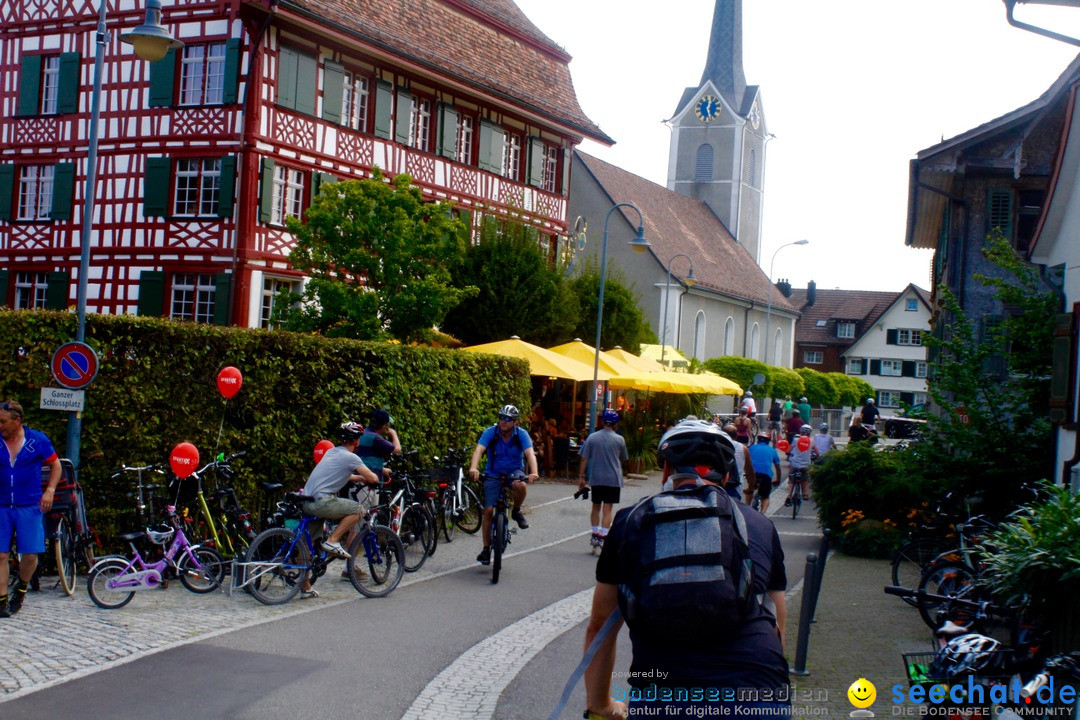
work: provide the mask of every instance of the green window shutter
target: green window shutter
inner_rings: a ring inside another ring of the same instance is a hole
[[[277,104],[290,109],[296,109],[296,93],[298,53],[290,47],[281,47],[279,54],[277,85]]]
[[[71,220],[74,195],[75,173],[75,163],[58,163],[54,169],[54,182],[51,213],[51,220]]]
[[[342,120],[341,111],[342,107],[344,76],[344,69],[341,64],[325,60],[323,78],[323,106],[322,117],[327,121],[340,124]]]
[[[218,273],[215,278],[215,298],[213,316],[213,323],[217,325],[227,325],[229,320],[229,312],[231,305],[231,295],[232,277],[231,273]]]
[[[996,188],[989,191],[987,207],[987,233],[998,227],[1006,238],[1012,240],[1012,208],[1013,194],[1010,188]]]
[[[60,57],[57,113],[64,114],[78,112],[80,83],[81,56],[77,53],[62,53]]]
[[[390,139],[392,131],[393,97],[393,88],[389,83],[382,81],[377,81],[375,91],[375,135],[384,139]]]
[[[272,217],[274,182],[275,166],[274,161],[269,158],[264,157],[262,163],[260,187],[260,212],[259,216],[260,222],[269,223]]]
[[[915,367],[916,365],[915,361],[902,361],[902,368],[901,376],[906,377],[915,377]]]
[[[162,60],[149,64],[150,88],[148,103],[150,107],[168,107],[173,104],[176,63],[176,53],[175,49],[170,49]]]
[[[543,186],[544,172],[544,164],[545,144],[538,138],[533,137],[529,139],[528,159],[528,166],[526,178],[528,184],[537,187]]]
[[[66,310],[69,296],[70,276],[67,272],[59,271],[48,273],[45,303],[45,309],[54,310]]]
[[[39,113],[40,88],[42,56],[38,55],[22,57],[19,81],[19,94],[16,114],[20,116],[35,115]]]
[[[1049,392],[1049,418],[1054,423],[1072,423],[1076,419],[1069,416],[1073,400],[1072,393],[1074,370],[1072,363],[1076,345],[1076,332],[1073,313],[1060,313],[1055,316],[1051,355],[1052,365]],[[0,282],[0,299],[7,299],[4,285]]]
[[[0,307],[9,307],[8,302],[9,276],[9,270],[4,269],[0,271]]]
[[[561,195],[569,195],[571,167],[573,152],[565,148],[560,150],[562,160]]]
[[[237,158],[230,155],[221,158],[221,167],[219,196],[217,216],[223,218],[228,218],[233,216]]]
[[[396,142],[406,145],[409,143],[412,102],[412,95],[406,91],[398,89],[396,101],[395,130],[395,138]]]
[[[324,184],[336,183],[338,181],[337,177],[329,173],[315,172],[312,177],[312,196],[313,198],[319,194]]]
[[[147,157],[143,191],[144,197],[143,217],[166,217],[169,213],[169,201],[171,158],[166,157]]]
[[[239,97],[238,92],[241,52],[241,41],[237,38],[231,38],[226,41],[226,54],[224,70],[223,103],[227,105],[236,103]]]
[[[898,345],[898,330],[894,329],[886,329],[886,345]]]
[[[295,109],[299,112],[314,116],[316,112],[316,90],[317,62],[314,57],[300,52],[297,57],[297,66],[295,92],[296,103]]]
[[[478,164],[481,169],[496,173],[500,173],[502,169],[503,149],[505,142],[505,130],[496,124],[481,120],[480,127],[480,138]]]
[[[139,293],[137,309],[137,316],[162,316],[164,312],[164,297],[165,275],[164,271],[152,271],[142,270],[139,279]]]
[[[12,216],[12,206],[14,191],[14,172],[15,168],[13,164],[0,164],[0,220],[10,220]]]
[[[451,105],[441,103],[439,115],[439,135],[438,152],[441,156],[456,160],[457,152],[457,136],[459,121],[459,114]]]
[[[870,366],[869,371],[870,375],[881,375],[881,359],[872,359],[869,363]]]
[[[900,401],[903,405],[912,406],[914,399],[914,393],[908,392],[900,392]]]

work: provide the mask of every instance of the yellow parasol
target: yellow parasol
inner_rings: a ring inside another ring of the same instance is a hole
[[[579,361],[591,367],[595,364],[595,349],[578,339],[571,342],[548,348],[551,351]],[[636,368],[606,352],[600,351],[599,368],[611,375],[617,375],[632,374],[636,372]]]
[[[564,378],[580,382],[591,382],[593,378],[593,367],[568,357],[521,340],[516,335],[511,339],[463,348],[467,352],[484,353],[514,357],[526,360],[529,364],[531,375]],[[597,378],[602,381],[606,380],[613,374],[601,367]]]
[[[614,389],[630,389],[642,391],[663,392],[678,394],[700,393],[714,395],[742,395],[742,388],[735,383],[714,373],[695,374],[669,372],[641,373],[611,377],[608,386]]]
[[[609,351],[606,351],[606,354],[614,357],[634,369],[635,372],[629,374],[636,374],[642,372],[662,372],[668,370],[665,366],[656,361],[634,355],[620,347],[617,347]]]

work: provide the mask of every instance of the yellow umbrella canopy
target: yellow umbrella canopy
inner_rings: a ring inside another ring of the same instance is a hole
[[[703,394],[740,395],[743,390],[735,383],[714,373],[696,374],[682,373],[670,372],[640,373],[612,377],[609,381],[609,386],[614,389],[630,389],[642,391],[663,392],[678,394],[705,393]]]
[[[579,361],[591,367],[594,365],[596,356],[595,349],[578,339],[571,342],[548,348],[551,351]],[[613,375],[633,374],[637,369],[606,352],[600,351],[599,368]]]
[[[515,336],[507,340],[467,347],[462,349],[469,352],[484,353],[514,357],[526,360],[530,366],[530,374],[539,376],[565,378],[581,382],[593,380],[593,367],[568,357],[521,340]],[[613,374],[601,368],[598,375],[598,380],[606,380]]]
[[[683,353],[676,348],[670,345],[663,346],[659,344],[642,344],[640,347],[640,353],[641,357],[655,361],[659,363],[662,355],[666,369],[674,367],[684,367],[689,364],[687,359]]]
[[[635,369],[635,373],[646,372],[660,372],[668,370],[665,366],[655,361],[635,355],[619,347],[610,350],[605,353],[623,362],[627,365]]]

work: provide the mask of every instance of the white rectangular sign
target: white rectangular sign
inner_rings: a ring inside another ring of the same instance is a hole
[[[41,388],[40,408],[48,410],[71,411],[83,411],[85,403],[85,390],[72,390],[60,388]]]

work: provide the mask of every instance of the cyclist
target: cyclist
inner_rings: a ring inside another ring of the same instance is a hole
[[[783,405],[779,400],[774,399],[768,414],[768,431],[774,443],[781,438],[782,423],[784,410]]]
[[[758,435],[757,443],[749,447],[751,463],[755,473],[757,497],[760,502],[760,513],[766,513],[770,500],[770,494],[774,485],[778,486],[781,482],[781,468],[778,454],[770,444],[771,439],[768,434],[763,433]]]
[[[836,443],[829,432],[829,428],[828,424],[823,422],[819,426],[819,434],[813,436],[812,460],[815,464],[821,461],[827,452],[836,448]]]
[[[603,411],[601,419],[604,428],[591,434],[582,445],[579,452],[580,461],[578,473],[579,477],[578,487],[579,491],[591,485],[592,497],[591,521],[592,531],[592,546],[601,548],[611,525],[614,505],[620,502],[620,493],[623,483],[621,462],[629,459],[624,438],[615,431],[620,418],[618,412],[609,408]],[[587,465],[589,469],[588,481],[585,474]]]
[[[529,433],[518,426],[519,412],[514,405],[505,405],[499,411],[497,424],[486,429],[481,435],[470,459],[469,476],[474,481],[479,478],[478,466],[481,455],[487,454],[484,487],[484,510],[481,534],[485,545],[476,560],[485,565],[490,564],[490,528],[495,506],[501,490],[499,478],[503,474],[509,477],[513,504],[511,516],[520,529],[527,529],[529,524],[521,512],[521,506],[527,494],[527,484],[539,478],[536,458]],[[523,470],[526,460],[529,472],[526,477]]]
[[[390,470],[385,467],[385,462],[394,454],[400,454],[402,449],[398,435],[393,426],[395,422],[387,410],[381,409],[373,412],[368,426],[359,440],[358,453],[366,466],[377,474],[390,475]]]
[[[809,467],[811,463],[813,444],[810,438],[812,427],[806,423],[799,428],[799,440],[804,437],[808,440],[806,450],[799,449],[799,442],[794,443],[788,452],[789,470],[789,488],[784,506],[789,508],[792,504],[792,497],[795,492],[801,492],[804,501],[809,499]]]

